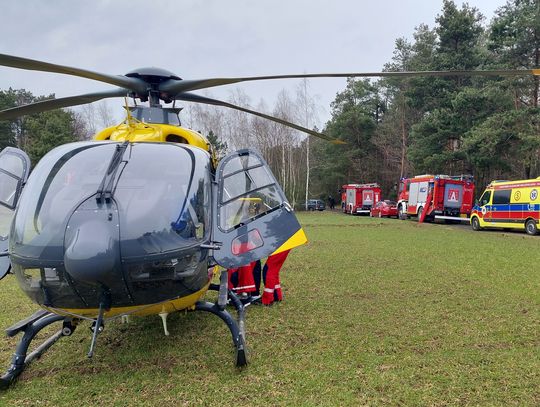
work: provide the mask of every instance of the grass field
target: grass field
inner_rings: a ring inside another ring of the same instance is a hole
[[[169,319],[170,337],[163,336],[159,317],[138,319],[126,325],[109,325],[99,339],[95,359],[86,359],[91,334],[85,324],[71,337],[61,339],[42,359],[33,363],[10,390],[0,394],[0,406],[110,405],[307,406],[410,405],[540,405],[540,238],[518,233],[472,232],[469,228],[350,216],[327,212],[298,215],[311,243],[292,252],[282,272],[285,301],[270,307],[249,307],[247,325],[251,364],[241,371],[234,368],[230,337],[226,327],[213,315],[198,313],[172,315]],[[31,313],[35,308],[17,288],[12,275],[0,284],[2,303],[0,327],[5,327]],[[16,342],[7,338],[0,344],[0,362],[7,367]]]

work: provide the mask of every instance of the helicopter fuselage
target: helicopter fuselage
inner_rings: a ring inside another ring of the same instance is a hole
[[[83,318],[95,318],[100,307],[106,308],[105,317],[130,314],[139,315],[166,313],[192,307],[206,292],[219,263],[226,267],[243,265],[276,251],[287,250],[305,242],[305,236],[276,182],[263,159],[248,150],[224,159],[225,167],[217,167],[208,142],[198,133],[178,126],[144,123],[128,115],[126,122],[99,132],[95,141],[73,143],[57,147],[42,158],[27,182],[16,211],[9,240],[12,269],[23,291],[40,306],[57,314]],[[214,250],[218,250],[223,262],[216,261]]]
[[[120,144],[108,142],[83,142],[61,146],[42,159],[27,183],[14,219],[10,241],[10,254],[13,270],[21,287],[34,302],[58,313],[64,312],[82,316],[95,315],[100,301],[105,300],[110,313],[147,313],[155,310],[143,309],[154,304],[161,304],[160,312],[191,306],[203,295],[210,279],[208,249],[200,248],[210,240],[210,225],[212,166],[209,154],[201,149],[183,144],[129,143],[118,159],[116,171],[112,171],[109,192],[103,184],[111,170],[111,158]]]

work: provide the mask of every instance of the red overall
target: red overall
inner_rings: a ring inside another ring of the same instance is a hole
[[[282,288],[281,289],[279,274],[282,266],[285,261],[290,250],[289,250],[270,256],[267,260],[263,270],[263,278],[265,287],[261,302],[265,305],[269,305],[276,301],[280,301],[283,299]]]
[[[236,294],[243,293],[248,293],[252,295],[259,295],[260,285],[260,261],[258,260],[247,265],[237,268],[228,270],[228,282],[229,288],[233,290]]]

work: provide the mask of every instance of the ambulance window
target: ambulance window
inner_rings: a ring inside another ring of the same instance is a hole
[[[491,191],[485,191],[480,200],[480,205],[483,206],[490,203],[489,202],[491,197]]]
[[[493,203],[494,205],[499,204],[509,204],[510,202],[511,190],[509,189],[507,190],[498,190],[494,191],[493,199]]]

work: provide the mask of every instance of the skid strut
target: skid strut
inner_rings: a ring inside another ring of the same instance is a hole
[[[195,310],[204,311],[209,312],[217,316],[225,322],[231,333],[236,355],[236,367],[242,367],[248,364],[245,336],[245,313],[244,306],[236,294],[232,290],[228,290],[227,285],[227,271],[221,272],[220,285],[211,284],[208,290],[219,291],[218,300],[214,303],[200,301],[196,303]],[[225,308],[228,302],[234,306],[237,312],[237,319],[236,321]]]
[[[40,310],[29,317],[17,323],[6,330],[7,336],[12,337],[20,332],[24,332],[22,337],[18,344],[10,366],[3,376],[0,377],[0,389],[5,389],[11,385],[22,372],[34,359],[38,358],[47,350],[59,339],[63,336],[69,336],[75,328],[70,321],[65,319],[65,317],[42,310]],[[30,344],[37,334],[44,328],[54,323],[64,320],[64,324],[62,328],[47,339],[32,352],[27,354]]]

